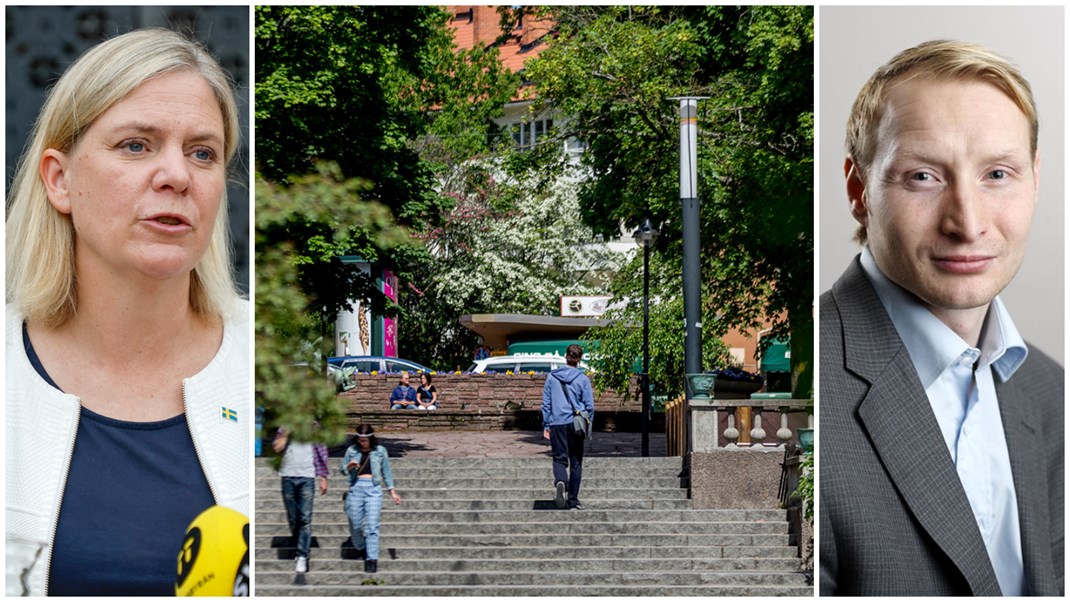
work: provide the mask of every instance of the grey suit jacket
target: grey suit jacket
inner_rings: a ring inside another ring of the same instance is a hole
[[[1000,595],[1000,588],[962,486],[925,393],[907,351],[857,259],[820,302],[819,425],[818,455],[820,551],[820,593],[824,595]],[[1026,361],[1008,382],[995,381],[1018,502],[1027,595],[1063,595],[1064,528],[1063,497],[1064,391],[1063,368],[1032,346]]]

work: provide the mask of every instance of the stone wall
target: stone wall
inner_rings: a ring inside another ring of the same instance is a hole
[[[722,449],[716,451],[692,454],[691,473],[692,499],[694,508],[766,509],[779,507],[778,495],[784,452],[782,447],[755,447],[742,449]]]
[[[385,431],[419,428],[425,430],[447,429],[454,430],[536,430],[541,427],[541,403],[546,374],[460,374],[448,373],[434,375],[433,383],[438,391],[440,410],[435,414],[426,414],[422,411],[389,411],[389,398],[400,377],[396,374],[359,374],[354,377],[355,387],[339,395],[349,403],[348,411],[351,423],[366,422]],[[636,394],[636,381],[633,377],[627,396],[614,391],[595,393],[595,431],[638,431],[640,427],[641,403]],[[652,417],[651,431],[664,431],[664,415],[656,412]],[[410,375],[410,383],[418,383],[418,378]]]
[[[753,447],[737,449],[724,448],[709,452],[696,452],[691,455],[691,484],[692,504],[693,508],[762,509],[780,508],[779,492],[784,454],[784,448]],[[790,544],[797,546],[801,569],[813,571],[813,526],[803,518],[801,503],[795,499],[786,510]],[[796,476],[787,484],[794,487],[798,482],[796,466]],[[793,457],[788,463],[797,465],[801,457]]]

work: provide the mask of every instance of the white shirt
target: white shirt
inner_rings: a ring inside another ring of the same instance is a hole
[[[908,351],[937,421],[971,507],[1003,594],[1017,596],[1024,592],[1024,573],[1017,502],[1007,446],[994,384],[994,377],[1007,382],[1025,360],[1029,351],[999,297],[992,300],[981,330],[980,348],[973,348],[928,310],[924,303],[883,275],[868,249],[863,248],[861,264]]]

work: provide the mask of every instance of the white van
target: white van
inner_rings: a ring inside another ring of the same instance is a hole
[[[534,372],[539,373],[546,373],[568,365],[564,356],[517,355],[497,356],[475,361],[464,373],[503,373],[507,372],[520,373]],[[589,368],[584,362],[580,362],[578,368],[585,371]]]

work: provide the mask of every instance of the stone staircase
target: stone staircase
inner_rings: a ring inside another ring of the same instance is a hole
[[[396,508],[385,495],[378,574],[364,574],[362,561],[346,558],[349,533],[341,499],[343,478],[334,474],[339,459],[331,458],[331,491],[316,498],[309,574],[296,575],[277,475],[267,459],[256,459],[255,595],[262,596],[354,596],[358,595],[445,596],[588,596],[592,595],[689,596],[813,596],[813,591],[789,542],[784,510],[691,510],[680,458],[586,458],[584,464],[585,475],[580,495],[584,511],[557,510],[553,502],[552,472],[549,458],[413,458],[391,459],[402,504]]]

